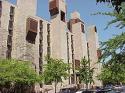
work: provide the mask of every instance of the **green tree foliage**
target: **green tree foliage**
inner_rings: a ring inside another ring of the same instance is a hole
[[[125,27],[125,0],[96,0],[97,3],[102,2],[107,2],[112,4],[115,8],[112,12],[103,12],[105,13],[99,12],[95,14],[99,14],[111,16],[114,17],[112,18],[114,19],[109,22],[108,23],[107,27],[112,24],[116,23],[118,25],[115,25],[121,29],[124,27]],[[114,10],[115,10],[115,11],[114,12]],[[116,13],[116,11],[117,11],[117,12]]]
[[[119,54],[114,53],[112,57],[108,62],[103,65],[103,68],[101,74],[97,77],[105,83],[103,84],[110,84],[108,83],[115,84],[125,83],[125,55]]]
[[[99,14],[103,15],[110,16],[113,18],[112,20],[108,22],[106,29],[110,26],[110,25],[115,24],[117,28],[118,27],[121,29],[125,27],[125,3],[124,1],[121,5],[122,8],[121,8],[119,12],[114,11],[114,10],[110,12],[100,12],[93,14],[95,15]]]
[[[15,91],[17,87],[17,89],[21,91],[19,91],[13,92],[16,93],[22,93],[23,88],[26,87],[24,88],[29,87],[34,85],[32,84],[34,84],[40,80],[39,77],[35,71],[32,67],[32,64],[30,62],[26,62],[17,60],[15,60],[1,59],[0,62],[0,85],[3,90],[5,88],[12,89],[13,86],[13,91]],[[22,87],[22,90],[19,89]],[[24,91],[23,93],[25,93]]]
[[[62,80],[67,78],[68,76],[68,71],[69,67],[68,64],[64,63],[63,60],[59,59],[48,58],[45,60],[49,63],[45,65],[44,66],[43,78],[45,83],[50,83],[54,82],[55,84],[55,93],[56,93],[56,87],[59,82],[62,82]]]
[[[105,42],[102,42],[101,44],[102,56],[100,60],[100,61],[104,63],[103,64],[102,73],[98,76],[100,80],[101,80],[105,83],[112,83],[114,84],[122,82],[123,84],[125,81],[125,67],[124,63],[125,65],[124,59],[125,61],[125,32],[123,32],[123,33],[112,38]],[[108,15],[106,16],[111,16],[113,19],[108,23],[107,28],[112,24],[116,24],[116,27],[120,27],[118,28],[123,29],[125,26],[125,0],[97,0],[97,2],[108,2],[112,4],[115,8],[114,10],[110,12],[106,12],[102,13],[102,12],[97,13],[97,14]]]
[[[103,62],[108,59],[112,58],[114,55],[112,54],[116,53],[123,56],[120,57],[124,57],[125,47],[125,33],[120,34],[122,35],[118,35],[114,37],[113,38],[108,40],[109,41],[103,42],[101,44],[101,50],[103,51],[102,54],[101,61]]]
[[[121,6],[123,2],[124,4],[125,0],[96,0],[97,4],[98,3],[104,2],[111,3],[114,8],[115,6],[115,9],[118,13],[120,11],[122,7]]]
[[[80,81],[86,84],[86,89],[88,89],[88,84],[90,84],[95,81],[93,81],[93,76],[94,68],[91,68],[90,65],[90,61],[86,60],[85,57],[81,60],[81,65],[79,69],[78,68],[80,76]]]

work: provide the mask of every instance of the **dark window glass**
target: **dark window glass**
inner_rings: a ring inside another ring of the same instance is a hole
[[[80,60],[75,60],[75,67],[76,69],[80,67]]]
[[[81,29],[83,33],[85,33],[84,29],[84,25],[82,23],[81,25]]]
[[[28,18],[27,23],[27,33],[26,40],[30,43],[35,44],[35,41],[37,33],[38,21],[31,18]]]
[[[101,51],[102,50],[97,50],[97,57],[100,58],[102,54]]]
[[[2,14],[2,1],[0,1],[0,18]]]
[[[26,40],[30,43],[35,44],[35,40],[37,33],[30,31],[28,31],[26,38]]]
[[[65,22],[65,14],[62,10],[61,13],[61,21]]]

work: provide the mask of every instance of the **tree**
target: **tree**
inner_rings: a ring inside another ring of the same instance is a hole
[[[112,58],[114,52],[117,52],[117,54],[124,52],[125,52],[124,49],[125,51],[125,37],[124,39],[125,35],[125,32],[121,33],[123,34],[117,35],[114,37],[105,42],[101,42],[101,46],[102,54],[101,61],[103,62],[108,59],[111,58]],[[112,20],[108,23],[106,28],[108,28],[108,26],[115,23],[117,28],[118,27],[121,29],[125,27],[125,0],[97,0],[97,2],[108,2],[112,4],[112,5],[116,7],[119,6],[120,8],[119,12],[111,11],[113,12],[103,12],[105,13],[99,12],[95,14],[99,14],[111,16],[115,19]]]
[[[123,32],[123,33],[112,38],[105,42],[102,42],[101,44],[102,56],[100,60],[103,64],[102,72],[99,76],[99,79],[103,81],[105,83],[120,83],[120,82],[124,83],[125,79],[124,80],[125,72],[125,67],[124,63],[125,57],[125,32]],[[116,27],[119,27],[121,29],[125,27],[125,0],[97,0],[97,2],[108,2],[112,4],[115,8],[114,10],[110,12],[106,12],[102,13],[103,12],[96,13],[99,14],[111,16],[114,18],[115,19],[113,19],[108,23],[107,27],[112,24],[116,24]]]
[[[78,68],[80,76],[80,81],[86,84],[86,89],[88,89],[88,84],[92,84],[90,83],[95,82],[93,80],[93,76],[94,68],[91,68],[90,65],[90,61],[87,61],[85,58],[85,56],[81,61],[81,65],[79,69]]]
[[[68,70],[69,66],[65,63],[64,64],[63,60],[59,59],[47,58],[46,61],[48,62],[44,67],[43,78],[45,83],[50,83],[54,82],[55,84],[55,93],[56,93],[56,88],[58,83],[61,82],[62,82],[63,78],[66,79],[68,76]]]
[[[109,25],[114,24],[116,24],[116,27],[119,27],[121,29],[125,27],[125,0],[97,0],[98,4],[100,2],[106,2],[110,3],[114,6],[116,7],[120,7],[120,8],[119,12],[115,12],[114,10],[110,12],[106,12],[102,13],[103,12],[94,13],[96,14],[100,14],[104,15],[111,16],[114,18],[109,22],[108,23],[106,28],[110,27],[109,26]],[[114,52],[115,51],[119,51],[117,50],[121,51],[118,53],[123,52],[124,52],[125,40],[125,32],[123,32],[123,33],[112,38],[105,42],[101,42],[101,49],[103,52],[102,51],[103,55],[102,53],[102,58],[104,61],[107,57],[112,56],[112,55]]]
[[[104,85],[109,84],[116,84],[125,83],[125,55],[119,54],[114,53],[112,57],[108,62],[103,65],[102,71],[100,75],[98,75],[98,79],[102,80],[104,84]]]
[[[29,62],[22,61],[18,60],[16,60],[10,59],[12,60],[5,59],[1,59],[0,62],[0,86],[2,93],[7,93],[4,91],[6,88],[6,91],[10,91],[8,93],[12,92],[15,93],[25,93],[26,91],[24,90],[29,89],[37,82],[39,82],[40,78],[39,80],[39,77],[35,71],[32,67],[32,64]]]
[[[122,9],[121,5],[123,5],[121,4],[125,2],[125,0],[96,0],[97,3],[101,2],[99,3],[104,2],[106,2],[111,3],[114,8],[115,6],[115,10],[118,12]]]

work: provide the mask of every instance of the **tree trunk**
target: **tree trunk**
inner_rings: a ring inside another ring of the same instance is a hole
[[[88,90],[88,83],[86,83],[86,90]]]
[[[57,85],[56,79],[55,81],[55,93],[56,93],[56,89]]]

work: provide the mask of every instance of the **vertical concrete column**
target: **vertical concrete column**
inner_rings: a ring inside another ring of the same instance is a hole
[[[89,51],[90,63],[91,61],[90,66],[91,68],[95,68],[94,73],[94,77],[93,75],[94,81],[96,86],[101,86],[101,81],[97,80],[96,76],[98,75],[101,70],[101,64],[97,63],[98,61],[98,49],[99,47],[98,38],[96,26],[92,25],[94,26],[90,26],[88,29],[87,34],[88,43]]]
[[[52,44],[50,45],[52,45],[51,50],[51,57],[60,59],[64,59],[62,60],[66,63],[68,63],[67,56],[67,33],[66,35],[67,30],[66,15],[66,4],[65,0],[49,0],[49,9],[51,20],[51,27],[50,25],[51,30],[50,32],[51,36],[51,40]],[[62,86],[64,86],[68,85],[68,80],[63,80],[64,84],[63,82]],[[61,86],[61,84],[59,85],[58,86],[57,91]]]
[[[66,61],[67,63],[67,40],[66,31],[67,27],[66,20],[66,4],[64,0],[49,0],[49,9],[51,20],[51,30],[50,34],[51,33],[52,49],[52,57],[57,58],[63,59],[65,63]]]

